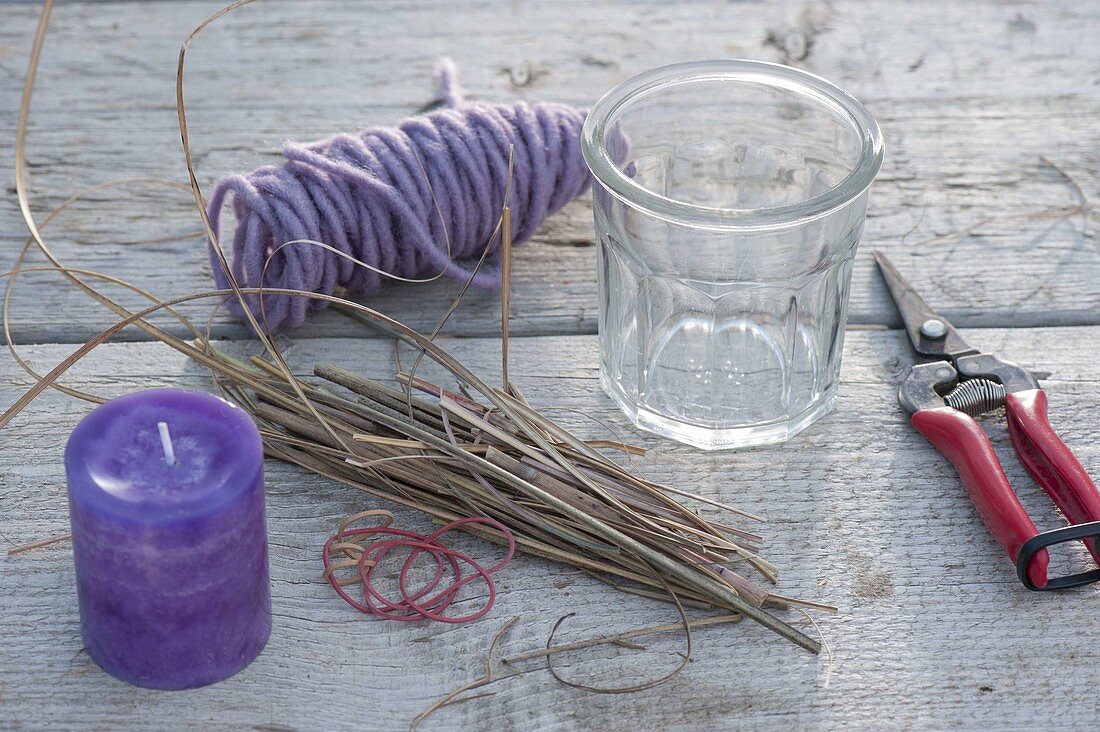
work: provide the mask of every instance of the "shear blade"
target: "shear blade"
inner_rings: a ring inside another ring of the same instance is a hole
[[[886,256],[877,250],[872,253],[887,285],[892,298],[900,313],[908,336],[916,352],[923,356],[954,361],[958,357],[980,353],[964,341],[948,320],[933,311],[908,282],[904,279]],[[943,336],[938,337],[930,337],[922,330],[922,326],[930,321],[942,323]]]

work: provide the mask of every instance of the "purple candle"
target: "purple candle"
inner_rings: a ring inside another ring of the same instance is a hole
[[[151,390],[114,399],[90,413],[71,434],[65,455],[82,639],[90,656],[110,675],[139,686],[161,689],[193,688],[225,679],[248,665],[260,653],[270,633],[271,617],[263,480],[263,448],[257,428],[248,415],[228,402],[207,394],[170,390]]]

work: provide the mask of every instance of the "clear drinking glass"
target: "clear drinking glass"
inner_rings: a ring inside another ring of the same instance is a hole
[[[595,178],[594,209],[599,245],[599,314],[600,380],[603,388],[638,426],[702,448],[716,449],[784,441],[832,409],[837,390],[852,264],[864,222],[868,189],[883,160],[883,141],[876,121],[861,103],[825,80],[792,68],[755,61],[723,60],[672,65],[641,74],[613,89],[592,108],[584,125],[582,149]]]

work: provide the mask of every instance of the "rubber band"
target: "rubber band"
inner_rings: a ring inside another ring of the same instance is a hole
[[[386,611],[396,612],[409,610],[408,599],[419,600],[436,588],[442,578],[442,571],[438,572],[420,591],[410,598],[407,594],[403,594],[401,601],[393,601],[385,597],[373,587],[370,576],[374,566],[384,558],[391,548],[399,546],[415,547],[414,541],[425,545],[429,552],[436,560],[438,566],[442,567],[443,557],[447,558],[456,582],[461,579],[462,574],[457,557],[438,550],[442,548],[432,543],[425,542],[423,534],[410,537],[380,540],[373,543],[366,548],[358,569],[360,580],[364,585],[364,599],[367,604],[372,606],[372,598],[380,603]],[[444,607],[450,603],[450,597],[455,592],[445,589],[424,603],[433,606]],[[407,573],[407,568],[403,567],[401,577]]]
[[[343,581],[335,577],[334,571],[341,568],[358,567],[361,578],[363,568],[369,564],[372,568],[374,563],[362,546],[356,543],[360,556],[352,557],[349,550],[344,550],[345,555],[354,562],[346,565],[341,561],[341,567],[336,567],[337,563],[332,561],[332,548],[338,544],[347,543],[348,537],[369,536],[380,534],[392,535],[408,539],[423,539],[423,535],[407,530],[384,527],[370,527],[344,531],[343,536],[344,542],[335,541],[340,537],[339,533],[329,538],[323,549],[323,561],[325,570],[328,574],[327,579],[337,592],[343,599],[361,612],[370,613],[374,612],[370,605],[356,602],[341,587],[363,581],[355,578],[350,581]],[[437,569],[435,576],[426,586],[424,593],[430,592],[442,581],[445,571],[443,555],[436,555]],[[460,570],[454,558],[449,559],[453,573],[460,576]]]
[[[495,604],[496,588],[491,575],[505,567],[514,555],[516,546],[513,534],[501,522],[485,517],[468,517],[449,523],[427,535],[404,529],[392,528],[393,515],[385,510],[371,510],[356,514],[344,520],[324,545],[322,578],[330,584],[341,599],[361,612],[385,619],[400,621],[432,620],[452,624],[471,622],[485,616]],[[482,524],[500,531],[507,541],[507,549],[502,559],[486,568],[469,555],[440,543],[438,538],[470,524]],[[372,584],[373,571],[393,550],[407,549],[408,553],[398,574],[399,599],[386,597]],[[461,588],[478,581],[485,582],[488,593],[485,603],[478,609],[465,615],[451,616],[445,614],[455,601]],[[409,575],[417,560],[424,553],[435,559],[436,568],[433,577],[413,591],[409,586]],[[384,521],[379,525],[350,529],[354,523],[370,517],[381,517]],[[344,589],[355,584],[362,584],[361,597]],[[355,569],[351,576],[337,576],[337,572]],[[463,564],[470,566],[472,573],[463,573]],[[443,584],[449,568],[450,583]]]
[[[431,554],[441,554],[456,558],[460,558],[474,569],[476,573],[463,577],[457,574],[455,582],[430,601],[435,604],[428,606],[419,604],[407,596],[406,591],[402,588],[402,603],[395,603],[383,597],[369,580],[373,567],[362,566],[361,575],[364,579],[365,601],[375,614],[391,620],[410,621],[429,619],[447,623],[460,623],[475,620],[485,615],[491,608],[495,600],[495,586],[488,571],[462,552],[430,542],[407,539],[393,539],[378,542],[378,549],[384,553],[398,546],[406,546],[426,551]],[[459,588],[479,578],[486,582],[489,592],[487,602],[480,610],[465,616],[454,617],[441,615],[453,602]],[[373,606],[372,597],[390,606],[387,610]]]

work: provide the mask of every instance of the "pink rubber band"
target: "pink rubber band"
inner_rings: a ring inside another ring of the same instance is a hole
[[[361,600],[348,593],[333,572],[328,574],[328,581],[340,598],[361,612],[396,621],[432,620],[451,624],[468,622],[479,619],[488,613],[495,603],[496,588],[491,575],[506,566],[514,555],[516,543],[513,535],[501,522],[485,517],[469,517],[449,523],[429,535],[382,526],[339,531],[325,542],[323,553],[323,565],[327,568],[333,563],[332,546],[338,542],[348,542],[348,537],[367,536],[384,537],[363,545],[356,565],[348,565],[346,569],[356,566],[363,589]],[[483,524],[498,530],[507,538],[508,546],[504,558],[486,569],[469,555],[441,544],[437,540],[446,533],[472,523]],[[385,597],[372,583],[372,569],[397,547],[410,549],[398,576],[400,600]],[[460,588],[478,580],[484,580],[489,596],[480,609],[463,616],[448,616],[444,614],[456,599]],[[415,592],[409,592],[408,575],[417,559],[424,553],[430,554],[436,563],[436,571],[433,577]],[[449,564],[453,581],[439,589]],[[474,572],[464,575],[460,566],[465,562]]]

